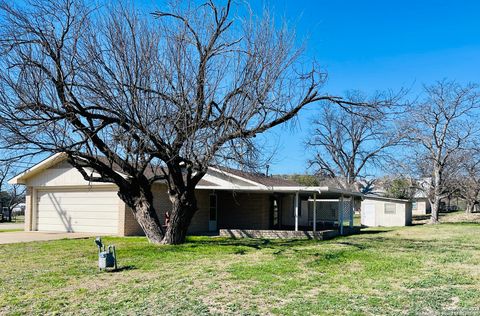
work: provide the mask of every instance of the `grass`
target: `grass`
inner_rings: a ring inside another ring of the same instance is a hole
[[[0,314],[15,315],[31,314],[140,315],[164,314],[175,315],[244,315],[269,314],[298,315],[327,314],[336,315],[391,314],[389,315],[451,312],[477,314],[480,306],[480,224],[453,224],[429,225],[389,229],[367,229],[362,234],[325,241],[238,240],[202,237],[190,238],[188,243],[180,246],[153,246],[140,237],[118,238],[105,238],[106,244],[116,244],[119,258],[120,272],[99,272],[96,268],[96,250],[93,239],[65,240],[6,245],[0,246],[0,301]]]
[[[19,231],[23,231],[23,229],[0,229],[0,233],[5,232],[12,232]]]

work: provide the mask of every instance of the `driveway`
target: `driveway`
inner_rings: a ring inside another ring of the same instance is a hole
[[[7,244],[24,242],[45,241],[63,239],[75,239],[92,237],[98,235],[93,233],[76,233],[54,232],[36,232],[38,231],[30,232],[17,231],[15,232],[0,232],[0,244]]]

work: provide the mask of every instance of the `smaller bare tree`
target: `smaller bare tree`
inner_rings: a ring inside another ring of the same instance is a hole
[[[426,193],[432,206],[431,223],[437,223],[439,219],[439,213],[441,200],[449,196],[451,192],[451,181],[458,170],[458,164],[454,163],[455,159],[471,145],[470,141],[478,131],[476,124],[475,110],[480,106],[480,96],[477,86],[473,84],[462,86],[454,82],[444,80],[433,85],[424,87],[425,98],[413,105],[408,113],[407,124],[411,141],[415,151],[415,162],[429,180],[422,188]]]
[[[0,213],[6,208],[7,212],[3,214],[9,222],[12,220],[12,215],[13,209],[25,200],[25,187],[17,185],[13,185],[9,186],[7,183],[8,178],[13,177],[13,173],[15,172],[14,166],[16,161],[12,160],[10,161],[5,161],[0,163]]]
[[[457,177],[456,188],[459,196],[466,201],[466,206],[465,212],[468,213],[479,211],[480,199],[480,152],[476,149],[466,152],[460,159],[458,165],[460,169]]]
[[[313,129],[311,138],[306,141],[306,145],[316,151],[314,156],[309,162],[310,167],[314,167],[317,174],[332,178],[339,187],[355,189],[355,182],[366,177],[368,169],[378,167],[392,157],[388,150],[400,144],[404,136],[396,126],[396,122],[391,118],[392,106],[398,102],[401,94],[389,97],[378,95],[367,101],[366,97],[357,92],[349,94],[348,99],[354,103],[367,103],[372,106],[361,108],[345,105],[341,108],[325,107],[320,116],[313,121]]]

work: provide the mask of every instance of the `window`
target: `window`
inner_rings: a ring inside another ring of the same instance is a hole
[[[418,203],[416,202],[412,202],[412,210],[417,210],[418,208]]]
[[[217,217],[217,196],[214,194],[212,194],[208,197],[210,198],[209,203],[210,217],[210,221],[216,221]]]
[[[396,205],[393,203],[385,203],[384,206],[384,214],[396,214]]]

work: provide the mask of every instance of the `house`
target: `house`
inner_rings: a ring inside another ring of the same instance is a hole
[[[431,205],[429,199],[428,199],[423,191],[418,191],[415,195],[412,200],[412,213],[414,216],[419,215],[426,215],[431,213]]]
[[[189,234],[218,233],[229,236],[276,237],[295,237],[304,236],[313,237],[312,233],[327,227],[337,229],[342,233],[349,228],[353,228],[353,213],[355,206],[359,209],[361,194],[328,187],[306,187],[289,180],[244,172],[238,170],[212,167],[196,187],[196,195],[199,209],[193,219],[189,229]],[[65,155],[57,154],[41,162],[10,180],[11,184],[22,184],[27,187],[25,217],[25,231],[37,231],[89,232],[122,236],[139,235],[143,233],[130,210],[117,195],[117,187],[112,183],[90,183],[84,180],[80,173],[67,162]],[[153,183],[154,206],[161,221],[165,220],[165,212],[171,209],[171,203],[167,195],[166,184],[161,181]]]
[[[404,226],[412,224],[412,203],[408,200],[390,198],[372,195],[366,195],[361,206],[361,223],[363,226],[374,227],[381,226],[385,227],[396,226]]]

